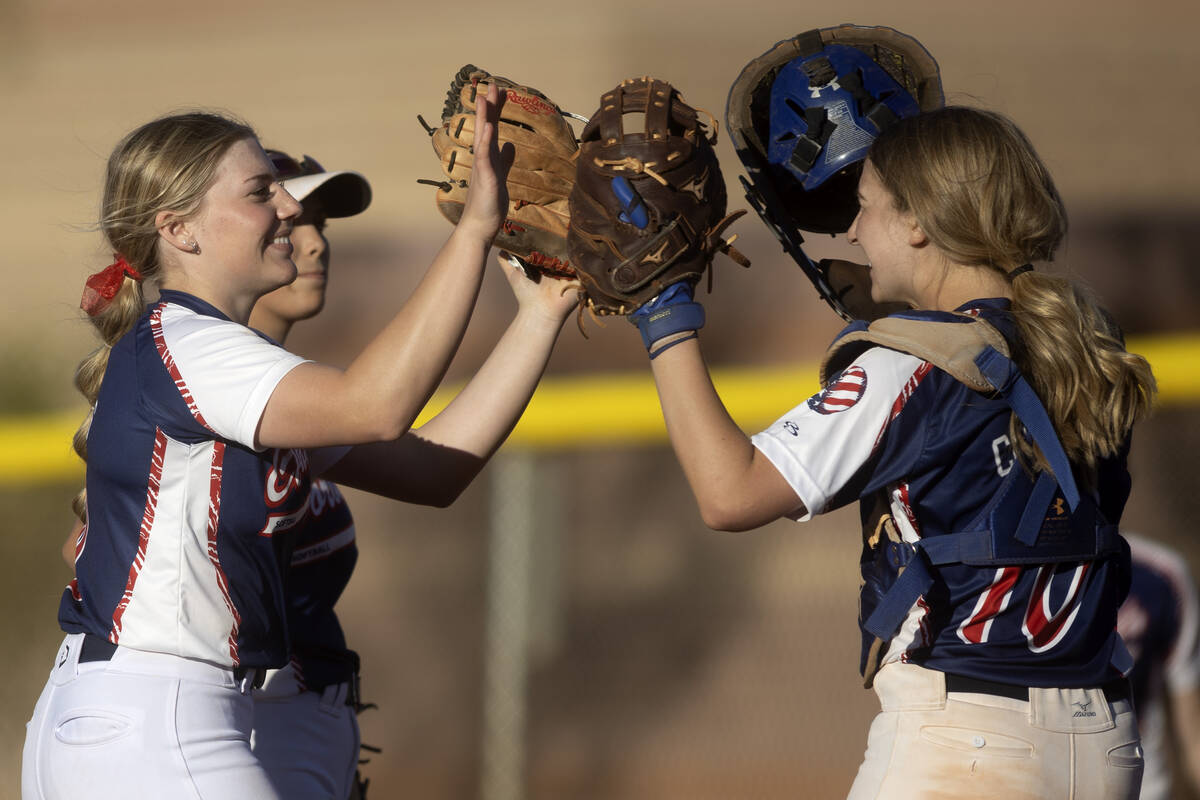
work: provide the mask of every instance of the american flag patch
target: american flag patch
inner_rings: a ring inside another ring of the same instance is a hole
[[[808,400],[808,406],[815,412],[827,415],[846,410],[852,407],[862,398],[867,386],[867,374],[861,367],[853,366],[836,375],[822,391]]]

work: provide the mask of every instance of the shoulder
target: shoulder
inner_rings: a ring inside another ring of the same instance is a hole
[[[176,365],[225,371],[236,368],[244,361],[259,363],[280,359],[302,361],[276,343],[248,327],[225,317],[199,300],[192,304],[177,302],[173,299],[162,301],[150,309],[145,319],[147,331],[164,363],[170,368]]]
[[[852,405],[860,399],[866,399],[876,404],[887,402],[903,394],[910,394],[930,371],[931,366],[927,361],[911,354],[879,346],[872,346],[858,353],[853,360],[835,373],[822,376],[822,389],[808,401],[808,407],[823,414],[841,410],[844,405]]]
[[[147,316],[149,330],[159,346],[186,346],[194,344],[194,337],[202,337],[207,341],[225,339],[234,343],[254,343],[272,347],[278,347],[247,327],[224,317],[213,316],[176,303],[164,301],[151,308]]]
[[[156,361],[158,377],[151,377],[157,390],[150,395],[160,399],[160,411],[167,415],[190,417],[209,432],[254,448],[254,432],[271,392],[286,373],[304,361],[247,327],[229,319],[203,301],[177,292],[170,292],[148,312],[139,349],[153,348],[143,360],[148,371]]]
[[[891,315],[870,323],[856,322],[842,330],[828,349],[821,365],[822,381],[874,346],[909,354],[933,363],[974,388],[985,390],[991,387],[979,375],[974,363],[976,356],[990,347],[1007,356],[1010,350],[1008,339],[1000,330],[977,315],[957,312],[913,311]]]

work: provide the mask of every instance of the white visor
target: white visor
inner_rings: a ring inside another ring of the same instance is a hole
[[[335,171],[300,176],[282,181],[283,185],[295,199],[302,202],[311,195],[319,197],[328,218],[339,218],[357,215],[368,207],[372,198],[371,188],[366,178],[361,173],[350,171]]]

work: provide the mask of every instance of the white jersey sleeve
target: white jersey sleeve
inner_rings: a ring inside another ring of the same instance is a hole
[[[871,348],[833,379],[824,389],[783,416],[765,430],[753,436],[751,441],[771,462],[794,490],[808,513],[791,517],[801,521],[828,510],[830,502],[855,476],[875,452],[888,426],[929,365],[918,357],[882,348]]]
[[[266,340],[250,329],[235,322],[199,314],[181,306],[167,303],[152,313],[151,328],[158,353],[195,420],[218,436],[257,450],[255,435],[266,404],[281,378],[305,360]]]

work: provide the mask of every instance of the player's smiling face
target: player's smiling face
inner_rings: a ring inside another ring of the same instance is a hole
[[[261,297],[255,307],[255,316],[268,315],[288,324],[313,317],[322,309],[325,301],[330,255],[329,244],[324,234],[326,214],[318,192],[303,198],[303,213],[294,221],[290,237],[292,248],[292,260],[298,272],[294,281]]]
[[[273,168],[256,139],[244,139],[232,145],[218,164],[214,181],[206,194],[196,215],[189,223],[192,236],[199,245],[203,265],[197,264],[197,269],[221,270],[223,282],[236,293],[247,292],[259,295],[290,282],[295,278],[296,268],[291,259],[293,248],[290,238],[293,224],[302,208],[277,182]]]
[[[897,211],[892,194],[886,190],[869,159],[864,165],[858,187],[859,211],[847,233],[848,242],[863,247],[870,270],[872,300],[876,302],[903,302],[918,307],[914,284],[914,242],[925,240],[911,214]]]

